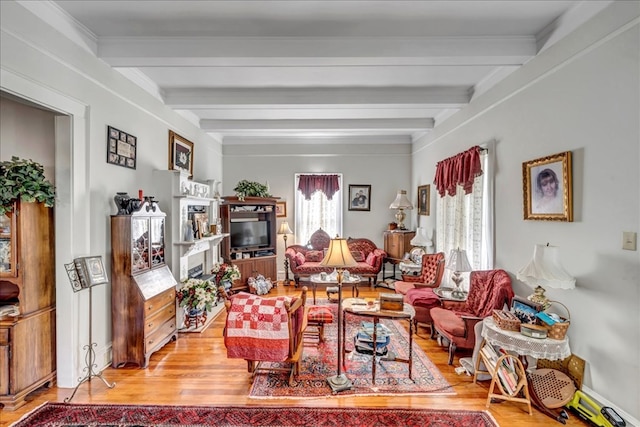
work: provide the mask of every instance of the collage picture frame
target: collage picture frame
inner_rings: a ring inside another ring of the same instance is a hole
[[[113,164],[131,169],[136,169],[137,155],[137,137],[111,126],[107,126],[107,163]]]

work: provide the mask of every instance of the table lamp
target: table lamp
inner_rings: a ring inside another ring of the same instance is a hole
[[[559,289],[571,289],[575,288],[575,278],[565,271],[561,264],[558,247],[539,244],[535,244],[533,257],[529,263],[517,272],[516,278],[525,283],[534,289],[534,293],[528,296],[527,299],[533,302],[541,304],[544,311],[550,307],[551,303],[545,294],[545,288],[542,286]]]
[[[282,221],[278,230],[276,234],[283,235],[285,249],[285,253],[287,249],[287,234],[294,234],[289,225],[287,221]],[[285,280],[284,282],[285,286],[289,286],[290,282],[289,275],[289,263],[287,258],[285,255],[284,259],[285,275]]]
[[[352,255],[347,243],[347,239],[336,237],[330,243],[327,253],[320,265],[328,267],[333,267],[337,269],[338,303],[338,360],[337,375],[327,378],[327,382],[334,393],[351,389],[353,383],[342,372],[343,359],[342,340],[342,283],[344,267],[354,266],[357,264]]]
[[[417,227],[416,234],[413,239],[410,240],[410,244],[413,246],[422,248],[426,254],[428,252],[427,248],[434,246],[432,241],[427,235],[425,227]]]
[[[451,295],[455,298],[464,298],[464,293],[459,285],[464,280],[460,275],[461,272],[465,272],[472,271],[472,268],[467,258],[466,251],[460,248],[451,250],[446,266],[447,269],[453,271],[453,275],[452,280],[455,284],[455,288]]]
[[[389,209],[399,209],[395,215],[397,223],[397,228],[400,230],[406,230],[403,222],[407,215],[404,213],[404,209],[413,209],[413,206],[407,197],[406,190],[399,190],[397,194],[396,199],[390,204]]]

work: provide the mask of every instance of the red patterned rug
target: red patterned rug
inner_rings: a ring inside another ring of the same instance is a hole
[[[347,426],[354,427],[365,426],[474,427],[497,427],[498,425],[488,412],[480,411],[454,411],[422,409],[374,408],[315,408],[258,406],[252,407],[156,406],[45,403],[16,423],[13,427],[24,427],[43,426],[56,427],[107,426],[112,427],[137,426],[141,427],[156,426],[176,427],[199,426],[233,427],[248,426]]]
[[[372,361],[370,356],[351,351],[345,356],[346,368],[342,370],[353,383],[352,389],[339,392],[341,396],[347,395],[456,394],[450,385],[416,342],[413,342],[412,373],[413,380],[409,379],[408,364],[394,361],[378,361],[376,367],[376,382],[372,383]],[[305,346],[300,371],[293,386],[289,386],[287,373],[269,372],[259,372],[255,377],[249,396],[253,398],[314,398],[332,396],[332,391],[325,380],[337,373],[337,322],[325,326],[325,341],[319,346]],[[395,354],[397,358],[408,359],[409,336],[404,324],[394,321],[384,319],[380,321],[391,331],[391,338],[388,346],[389,354]],[[347,350],[354,350],[353,338],[362,320],[368,320],[362,317],[347,314],[346,346]],[[337,320],[337,304],[327,304],[332,308]],[[274,363],[275,368],[283,364]]]

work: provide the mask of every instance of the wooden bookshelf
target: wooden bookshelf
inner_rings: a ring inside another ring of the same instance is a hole
[[[501,354],[496,352],[492,345],[483,339],[480,349],[479,356],[476,363],[473,381],[475,384],[479,373],[486,373],[490,374],[492,378],[485,407],[489,407],[493,399],[525,403],[528,408],[529,414],[532,415],[531,402],[528,387],[526,373],[524,367],[518,357],[510,354]],[[487,370],[480,370],[480,361],[483,362]]]

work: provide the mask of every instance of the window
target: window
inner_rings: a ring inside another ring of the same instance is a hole
[[[311,234],[320,228],[324,230],[332,237],[342,234],[342,174],[312,174],[315,175],[337,175],[339,189],[334,193],[330,201],[322,190],[318,190],[312,193],[310,200],[306,200],[305,197],[298,188],[301,174],[296,174],[295,179],[295,240],[297,244],[305,245],[309,240]]]
[[[437,214],[436,223],[437,237],[436,242],[437,250],[443,252],[448,259],[450,251],[457,248],[466,250],[467,256],[474,270],[484,270],[493,269],[493,162],[491,157],[494,150],[493,145],[489,150],[483,151],[480,156],[480,160],[483,173],[474,179],[471,193],[467,194],[459,188],[454,196],[447,195],[437,198]],[[462,282],[468,284],[468,279]]]

